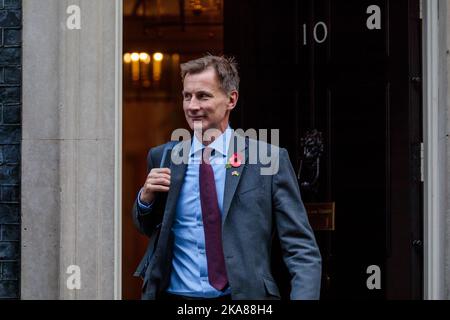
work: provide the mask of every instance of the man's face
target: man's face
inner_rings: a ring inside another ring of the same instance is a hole
[[[205,131],[209,129],[218,129],[222,132],[227,128],[230,111],[235,107],[238,95],[236,91],[227,94],[222,90],[214,68],[210,67],[200,73],[192,74],[187,74],[184,79],[183,96],[183,108],[187,122],[192,130],[194,130],[194,121],[197,125],[201,123],[202,130]]]

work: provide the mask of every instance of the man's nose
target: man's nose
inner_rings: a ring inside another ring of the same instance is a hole
[[[196,110],[200,109],[200,105],[198,100],[194,97],[193,96],[189,102],[188,109],[192,110]]]

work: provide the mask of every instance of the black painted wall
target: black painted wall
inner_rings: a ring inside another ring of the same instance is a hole
[[[20,299],[20,170],[21,128],[21,93],[22,71],[22,19],[21,0],[0,0],[0,299]]]

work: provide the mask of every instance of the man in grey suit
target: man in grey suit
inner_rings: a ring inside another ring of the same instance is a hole
[[[229,117],[238,100],[239,80],[236,63],[231,59],[210,55],[182,64],[183,94],[183,109],[189,126],[194,132],[193,138],[174,144],[169,143],[150,149],[148,156],[148,176],[136,199],[133,209],[133,219],[140,232],[150,237],[149,248],[135,274],[144,278],[142,298],[183,300],[200,299],[280,299],[280,292],[271,270],[272,237],[275,231],[278,235],[285,264],[290,273],[291,299],[318,299],[320,293],[321,257],[302,202],[296,177],[286,150],[236,134],[229,126]],[[271,172],[267,175],[267,161],[263,162],[256,157],[261,149],[270,151]],[[183,160],[164,163],[166,157]]]

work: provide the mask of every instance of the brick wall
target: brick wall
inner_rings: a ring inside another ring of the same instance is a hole
[[[21,81],[22,73],[21,67],[22,61],[21,37],[22,31],[21,0],[0,0],[0,299],[14,299],[20,297],[20,188],[20,152],[21,130]]]

